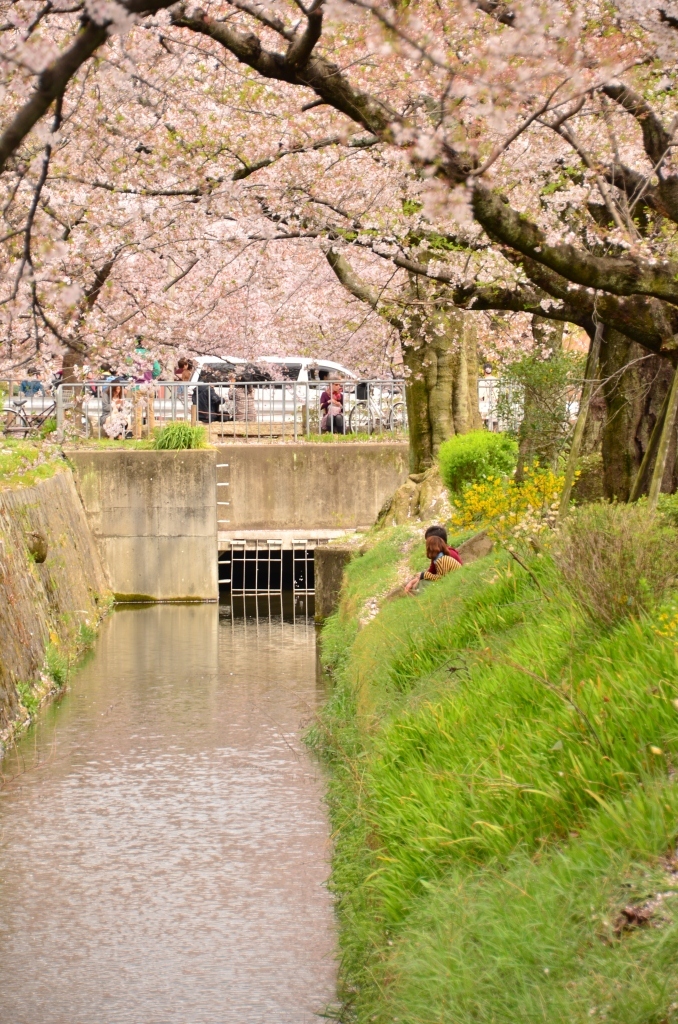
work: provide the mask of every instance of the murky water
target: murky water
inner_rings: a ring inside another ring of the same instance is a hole
[[[3,762],[4,777],[23,772],[0,790],[0,1021],[4,1024],[307,1024],[333,998],[334,978],[332,912],[326,888],[329,843],[319,769],[300,742],[300,731],[323,696],[316,684],[313,622],[230,617],[215,606],[169,606],[116,610],[105,624],[95,649],[60,703],[45,710],[35,728]]]

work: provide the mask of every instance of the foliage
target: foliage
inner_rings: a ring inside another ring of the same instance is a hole
[[[664,525],[661,518],[649,515],[645,503],[628,505],[594,503],[575,510],[562,527],[553,553],[576,600],[596,622],[608,625],[630,614],[636,614],[655,605],[673,587],[678,576],[678,535],[675,528]]]
[[[30,683],[22,682],[16,683],[16,689],[19,700],[22,705],[32,717],[39,706],[39,699]]]
[[[490,475],[484,480],[471,484],[455,497],[451,523],[456,529],[466,529],[473,525],[484,525],[503,537],[541,531],[546,525],[552,525],[562,485],[562,477],[550,470],[534,465],[526,471],[523,484],[518,485],[514,480]]]
[[[571,429],[569,405],[576,395],[584,370],[582,356],[576,353],[564,352],[550,353],[547,358],[543,351],[539,350],[509,364],[504,368],[499,388],[498,413],[499,420],[511,423],[516,418],[513,414],[516,394],[521,396],[524,415],[516,432],[521,444],[521,451],[525,450],[531,460],[555,465],[558,456],[568,442]]]
[[[44,439],[57,430],[57,423],[56,418],[52,417],[45,420],[39,431],[39,435],[41,439]]]
[[[66,652],[56,638],[48,643],[45,653],[45,661],[48,672],[57,687],[62,687],[67,683],[70,670],[70,660]]]
[[[463,489],[464,485],[496,474],[507,475],[515,469],[518,447],[515,440],[504,434],[481,430],[476,430],[454,436],[442,444],[439,451],[439,465],[441,477],[450,491],[455,494]]]
[[[0,487],[29,486],[38,480],[50,477],[63,465],[60,449],[51,443],[37,440],[21,440],[0,437]]]
[[[622,930],[622,908],[676,888],[675,875],[660,859],[675,846],[678,800],[669,776],[678,753],[678,677],[675,640],[659,634],[665,612],[655,606],[602,631],[576,603],[557,566],[547,555],[529,563],[540,584],[500,553],[472,564],[429,587],[419,598],[387,602],[365,628],[350,630],[351,617],[344,604],[328,626],[345,640],[322,650],[334,678],[333,692],[312,737],[330,767],[330,809],[336,839],[331,883],[338,902],[341,953],[340,986],[346,1021],[370,1022],[454,1020],[460,1024],[614,1021],[633,1024],[675,1019],[678,984],[671,964],[678,953],[678,917],[670,900],[656,907],[653,927]],[[369,572],[363,558],[349,564],[345,592],[367,592]],[[374,550],[372,572],[399,557],[387,533]]]
[[[198,425],[194,426],[182,421],[170,422],[160,430],[154,442],[154,448],[158,450],[176,450],[204,448],[207,444],[205,427]]]

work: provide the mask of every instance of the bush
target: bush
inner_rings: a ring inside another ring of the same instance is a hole
[[[206,447],[206,435],[204,427],[183,422],[171,422],[161,429],[156,438],[154,444],[155,450],[175,450],[196,449]]]
[[[489,475],[507,475],[513,472],[516,464],[518,448],[516,441],[504,434],[493,433],[485,430],[478,430],[453,437],[441,445],[439,453],[439,465],[442,479],[451,492],[459,492],[466,484],[485,478]]]
[[[574,597],[594,620],[609,625],[629,614],[637,614],[657,603],[675,583],[678,576],[678,535],[674,529],[663,524],[661,518],[649,515],[645,503],[634,505],[612,505],[600,503],[585,506],[575,511],[566,522],[554,549],[554,556]]]

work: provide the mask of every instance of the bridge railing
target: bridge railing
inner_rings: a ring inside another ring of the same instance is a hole
[[[134,382],[120,381],[61,384],[51,390],[32,386],[34,382],[0,381],[0,429],[6,436],[27,437],[56,426],[61,437],[83,437],[97,439],[151,439],[156,429],[174,421],[205,425],[211,441],[218,443],[230,439],[261,441],[300,440],[321,434],[328,440],[339,440],[348,436],[401,438],[408,433],[404,381],[390,380],[294,382],[278,381],[214,383],[202,382]]]

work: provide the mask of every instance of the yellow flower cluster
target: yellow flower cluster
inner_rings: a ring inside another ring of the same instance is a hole
[[[504,537],[511,535],[516,536],[526,531],[533,533],[550,524],[550,520],[554,518],[564,478],[551,471],[537,465],[527,471],[523,484],[517,484],[514,480],[491,475],[484,480],[471,484],[455,502],[451,522],[453,528],[463,529],[476,525],[482,525]]]
[[[652,627],[655,634],[668,639],[675,643],[678,643],[678,608],[673,607],[668,610],[662,611],[658,617],[659,621],[657,625]]]

